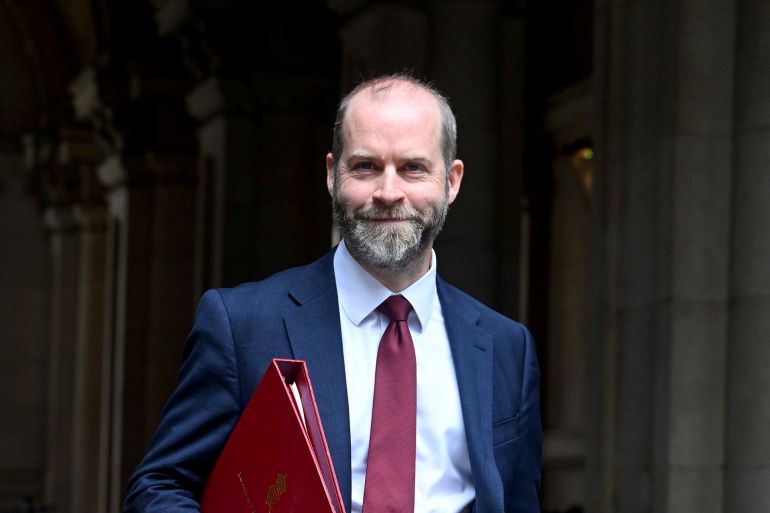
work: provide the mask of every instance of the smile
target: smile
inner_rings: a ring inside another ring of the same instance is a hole
[[[406,218],[366,218],[362,221],[381,224],[402,223],[409,222],[410,220]]]

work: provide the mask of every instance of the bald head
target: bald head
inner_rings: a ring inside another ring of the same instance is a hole
[[[456,155],[457,130],[455,117],[449,105],[448,100],[431,85],[406,74],[395,74],[381,76],[361,83],[340,101],[334,127],[332,150],[335,170],[337,167],[345,146],[345,132],[348,112],[355,99],[361,95],[366,95],[372,102],[387,101],[391,95],[420,95],[427,94],[435,100],[439,115],[440,131],[438,142],[446,170],[448,171]]]

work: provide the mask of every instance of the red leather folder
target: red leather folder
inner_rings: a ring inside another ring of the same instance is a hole
[[[274,359],[270,365],[233,431],[206,484],[201,500],[201,512],[206,513],[345,513],[344,507],[323,431],[306,365],[304,361]],[[294,382],[301,398],[298,404],[290,386]]]

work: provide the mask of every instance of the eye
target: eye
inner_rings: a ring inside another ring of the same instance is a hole
[[[406,171],[411,172],[419,172],[423,170],[423,166],[421,164],[413,162],[409,162],[404,166]]]
[[[353,169],[358,170],[374,170],[375,166],[373,162],[369,161],[362,161],[354,164]]]

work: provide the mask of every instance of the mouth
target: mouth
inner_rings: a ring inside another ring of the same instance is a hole
[[[408,218],[400,217],[365,217],[360,219],[360,221],[374,225],[381,226],[393,226],[404,225],[412,223],[412,219]]]
[[[409,220],[410,219],[400,218],[367,218],[366,220],[371,222],[380,223],[389,223],[408,222]]]
[[[382,225],[412,223],[419,222],[420,219],[416,212],[404,208],[382,209],[370,208],[360,209],[356,212],[353,212],[353,216],[360,222]]]

